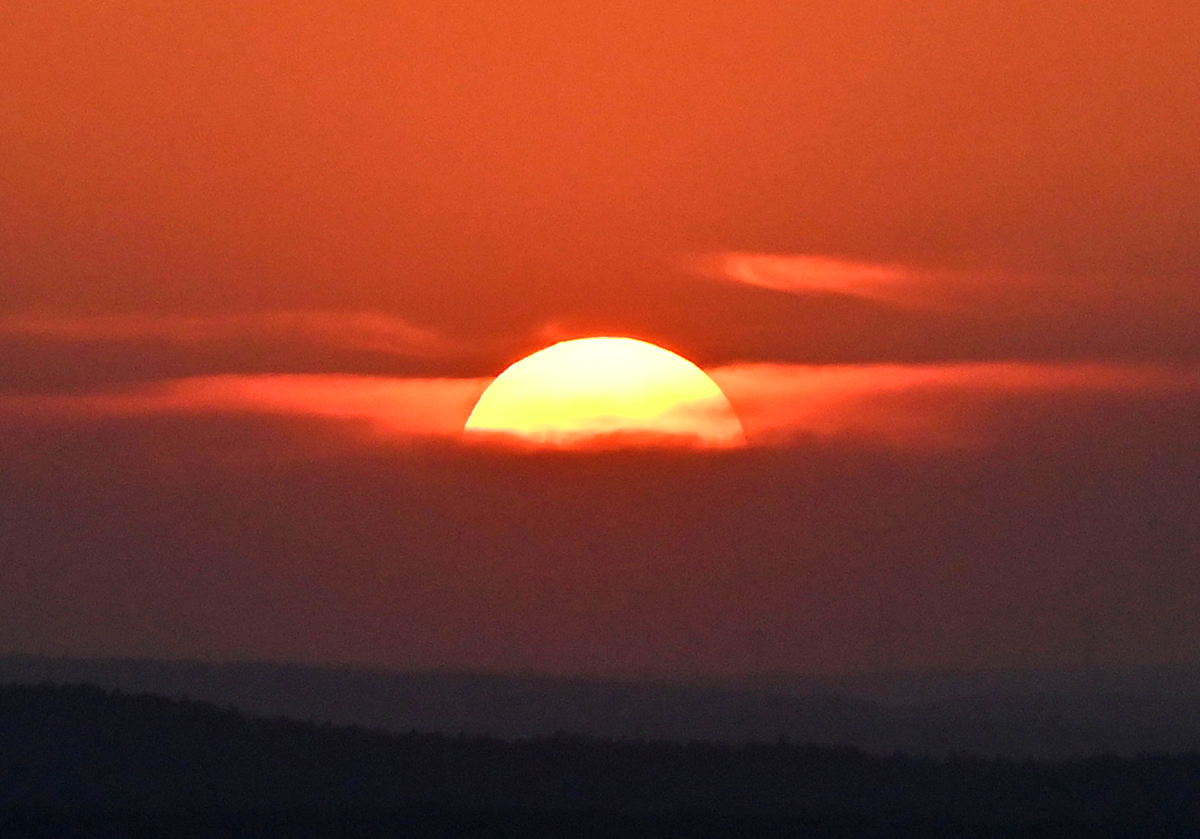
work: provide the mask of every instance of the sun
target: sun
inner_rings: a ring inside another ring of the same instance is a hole
[[[652,343],[624,337],[591,337],[560,342],[519,360],[502,372],[483,393],[464,425],[464,436],[475,439],[507,439],[526,445],[566,448],[602,446],[681,445],[727,448],[746,444],[739,418],[718,386],[696,365],[682,357]]]

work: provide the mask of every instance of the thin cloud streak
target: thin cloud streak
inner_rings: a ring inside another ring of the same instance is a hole
[[[1113,397],[1132,402],[1174,394],[1200,395],[1200,368],[1101,364],[965,363],[937,365],[864,365],[818,366],[752,364],[721,367],[707,371],[727,396],[742,423],[749,446],[779,446],[813,438],[851,440],[910,449],[940,449],[985,446],[989,442],[993,421],[1010,410],[1067,398]],[[329,420],[377,442],[417,439],[460,440],[465,420],[491,378],[402,378],[323,374],[319,375],[221,375],[162,381],[123,390],[64,396],[14,396],[0,400],[0,413],[19,419],[249,414]]]
[[[1169,284],[1109,276],[1085,276],[986,269],[959,269],[871,262],[817,254],[780,254],[730,251],[702,255],[688,260],[691,271],[706,278],[796,294],[835,293],[911,308],[959,314],[973,314],[991,318],[1066,315],[1076,319],[1083,313],[1108,316],[1116,312],[1149,312],[1168,320],[1200,313],[1200,292],[1188,284]]]
[[[698,257],[694,262],[695,268],[706,276],[779,291],[798,292],[831,292],[889,299],[895,296],[896,290],[911,284],[918,279],[916,272],[898,265],[853,261],[830,256],[805,254],[801,255],[740,252],[725,252]]]
[[[65,396],[22,396],[0,400],[0,411],[28,417],[87,416],[129,417],[170,414],[254,414],[316,418],[348,423],[378,439],[389,439],[458,436],[472,407],[490,379],[413,379],[325,374],[319,375],[231,375],[198,377],[161,382],[115,392]]]
[[[1134,401],[1173,393],[1200,394],[1200,369],[1108,364],[964,363],[937,365],[857,365],[811,366],[759,364],[726,366],[708,371],[734,405],[752,445],[779,445],[801,438],[843,438],[868,440],[906,448],[960,448],[987,444],[990,419],[1019,401],[1024,404],[1049,401],[1064,396],[1117,396]]]
[[[435,331],[415,325],[402,318],[378,312],[298,311],[234,313],[205,316],[138,314],[66,317],[60,316],[13,316],[0,318],[0,335],[70,342],[118,342],[150,339],[185,344],[202,344],[249,337],[285,337],[347,349],[375,351],[400,355],[429,355],[455,349],[456,345]]]

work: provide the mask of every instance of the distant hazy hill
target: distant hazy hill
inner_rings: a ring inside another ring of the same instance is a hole
[[[941,760],[781,743],[743,745],[604,740],[567,736],[515,741],[427,734],[395,734],[252,716],[209,704],[106,692],[91,686],[0,687],[0,836],[328,836],[687,837],[803,836],[808,837],[960,836],[1035,837],[1182,835],[1200,827],[1200,755],[1127,759],[1107,757],[1056,763],[1008,762],[961,756]]]
[[[773,741],[783,736],[794,742],[852,746],[869,751],[942,755],[955,752],[1045,758],[1101,754],[1176,753],[1200,749],[1200,671],[1187,669],[1072,673],[1018,671],[970,674],[905,673],[820,680],[781,674],[714,683],[610,682],[532,676],[429,672],[407,673],[262,663],[221,664],[127,660],[79,660],[10,655],[0,658],[0,683],[82,684],[232,705],[251,713],[390,730],[482,734],[508,739],[566,732],[589,736],[730,742]]]

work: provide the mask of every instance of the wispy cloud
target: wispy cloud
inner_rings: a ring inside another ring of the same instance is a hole
[[[354,350],[365,350],[404,355],[426,355],[453,349],[453,343],[435,331],[415,325],[394,315],[374,312],[278,311],[257,313],[236,313],[206,316],[135,314],[95,316],[13,316],[0,318],[0,335],[75,342],[123,342],[149,339],[187,344],[199,344],[248,338],[290,339]]]
[[[377,438],[435,437],[458,436],[475,402],[490,379],[415,379],[323,374],[319,375],[219,375],[158,382],[113,392],[60,396],[15,396],[0,400],[0,411],[28,417],[146,416],[168,414],[253,414],[315,418],[344,423]]]
[[[1179,284],[1157,284],[1108,276],[1083,276],[994,269],[956,269],[855,260],[819,254],[781,254],[729,251],[701,255],[688,260],[692,270],[704,277],[797,294],[834,293],[887,302],[898,306],[992,316],[1043,316],[1065,313],[1077,318],[1080,314],[1132,310],[1176,314],[1183,310],[1200,314],[1200,290]]]
[[[756,253],[748,252],[722,252],[697,257],[694,262],[696,268],[708,276],[775,290],[797,292],[833,292],[873,297],[894,297],[898,289],[911,286],[918,278],[918,273],[899,265],[856,261],[821,255]]]
[[[834,438],[870,440],[906,448],[956,448],[987,444],[993,420],[1015,409],[1047,403],[1066,396],[1112,396],[1132,400],[1154,399],[1170,393],[1200,395],[1200,369],[1141,365],[1012,363],[1008,362],[923,365],[847,365],[813,366],[760,364],[728,366],[708,371],[732,402],[753,445],[785,444],[803,438]]]
[[[950,449],[988,445],[996,431],[996,420],[1070,399],[1115,398],[1132,403],[1159,400],[1172,394],[1200,398],[1200,368],[1101,364],[967,363],[930,365],[855,365],[815,366],[755,364],[720,367],[708,371],[727,396],[739,418],[750,446],[783,446],[814,439],[857,441],[908,449]],[[491,380],[487,378],[408,378],[321,374],[317,375],[218,375],[171,380],[88,394],[0,397],[0,413],[12,420],[113,417],[253,415],[324,420],[344,428],[347,434],[381,442],[423,439],[458,440],[469,412]]]

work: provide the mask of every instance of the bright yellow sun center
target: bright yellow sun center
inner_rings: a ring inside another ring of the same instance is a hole
[[[740,446],[745,442],[743,429],[727,399],[714,382],[695,365],[676,354],[645,341],[616,337],[596,337],[561,342],[532,354],[510,366],[482,393],[463,430],[470,435],[506,435],[530,444],[568,447],[606,441],[624,444],[686,443],[720,447]]]

